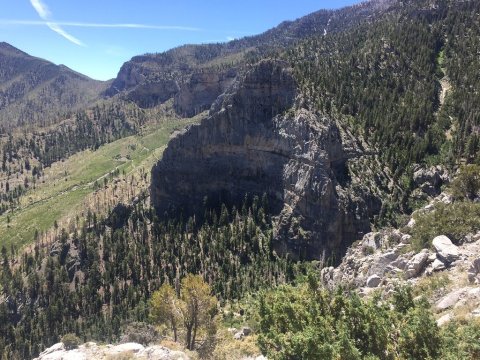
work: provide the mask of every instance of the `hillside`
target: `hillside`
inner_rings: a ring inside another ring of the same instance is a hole
[[[124,64],[102,100],[73,112],[54,125],[30,131],[17,131],[2,139],[0,239],[0,359],[29,359],[41,356],[97,353],[99,358],[166,356],[172,352],[198,359],[374,359],[479,359],[480,206],[479,77],[480,2],[476,1],[430,0],[376,0],[335,11],[319,11],[261,34],[223,44],[187,45],[159,54],[141,55]],[[31,58],[4,44],[7,57]]]
[[[186,45],[158,54],[147,54],[135,57],[123,65],[116,78],[105,93],[110,96],[120,94],[143,107],[150,107],[166,101],[171,98],[175,99],[175,109],[178,114],[190,116],[209,108],[217,96],[227,89],[229,82],[224,80],[232,77],[246,65],[272,53],[290,46],[306,38],[345,30],[359,23],[370,20],[387,11],[392,1],[376,0],[336,11],[322,10],[293,21],[284,22],[277,27],[258,35],[235,40],[225,43],[198,45]]]
[[[93,80],[62,65],[58,66],[45,60],[33,57],[2,41],[0,45],[0,127],[1,133],[5,133],[16,126],[31,125],[37,125],[46,126],[58,122],[66,113],[78,110],[94,102],[107,87],[108,83]]]

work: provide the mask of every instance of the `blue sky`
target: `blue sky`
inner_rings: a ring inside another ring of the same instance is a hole
[[[0,0],[0,41],[5,41],[32,55],[46,59],[58,64],[64,64],[73,69],[96,79],[104,80],[115,77],[122,64],[133,56],[150,52],[161,52],[182,44],[191,43],[223,42],[232,39],[260,33],[277,25],[284,20],[292,20],[317,10],[325,8],[338,8],[360,2],[357,0],[245,0],[239,1],[217,0],[127,0],[121,1],[115,0]]]

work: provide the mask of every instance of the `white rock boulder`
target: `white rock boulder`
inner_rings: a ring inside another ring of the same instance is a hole
[[[444,235],[441,235],[434,238],[432,244],[436,251],[439,258],[443,261],[447,263],[451,263],[459,258],[459,251],[457,246],[452,243],[448,237]]]

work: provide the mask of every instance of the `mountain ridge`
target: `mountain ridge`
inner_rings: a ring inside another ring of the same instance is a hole
[[[32,56],[3,41],[0,46],[0,127],[6,131],[16,126],[31,125],[47,126],[62,120],[61,117],[69,112],[81,109],[99,99],[102,93],[109,83],[92,79],[63,65],[56,65],[50,61]]]

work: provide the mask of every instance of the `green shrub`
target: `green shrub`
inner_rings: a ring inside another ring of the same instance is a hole
[[[470,164],[471,165],[466,165],[461,168],[459,173],[452,183],[451,186],[453,194],[456,198],[473,200],[480,192],[480,165]]]
[[[66,350],[70,350],[78,348],[78,346],[82,343],[80,339],[74,334],[71,333],[64,335],[61,340],[62,344],[63,343]]]
[[[452,204],[448,204],[439,203],[435,205],[435,210],[429,213],[419,214],[415,217],[416,222],[412,232],[412,245],[414,249],[418,251],[424,248],[430,247],[433,239],[439,235],[445,235],[451,239],[454,243],[458,244],[462,242],[464,237],[470,233],[474,233],[480,230],[480,203],[474,203],[468,202],[456,202]]]

